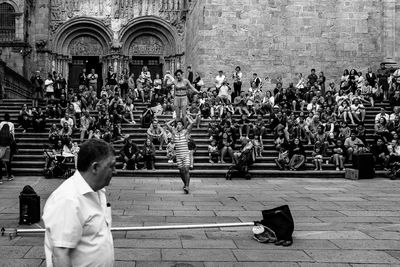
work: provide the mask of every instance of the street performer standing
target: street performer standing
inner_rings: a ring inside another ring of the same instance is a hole
[[[199,91],[193,87],[189,80],[183,78],[183,71],[179,69],[175,72],[176,80],[173,81],[174,87],[174,103],[176,115],[176,119],[178,123],[182,118],[184,119],[186,118],[188,102],[188,89],[190,89],[194,92],[198,94],[199,94]],[[182,112],[182,117],[181,115]]]
[[[189,194],[190,176],[189,170],[190,168],[190,153],[188,148],[188,144],[189,136],[193,126],[193,121],[188,115],[187,118],[189,123],[185,130],[184,124],[181,120],[177,120],[175,124],[176,124],[175,128],[171,126],[174,120],[170,121],[166,125],[168,129],[172,134],[175,146],[176,156],[176,160],[180,174],[182,180],[184,185],[183,189],[185,194]]]

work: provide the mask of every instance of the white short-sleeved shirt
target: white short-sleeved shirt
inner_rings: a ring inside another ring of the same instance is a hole
[[[222,86],[223,82],[226,80],[226,76],[224,75],[220,76],[219,74],[215,79],[216,83],[216,87],[218,88]]]
[[[48,267],[52,267],[52,252],[54,247],[71,248],[71,260],[73,266],[97,266],[106,267],[113,266],[114,262],[114,256],[113,239],[111,233],[111,207],[107,207],[105,189],[94,192],[77,170],[74,175],[67,180],[51,194],[44,208],[43,220],[45,224],[45,245],[46,263]]]

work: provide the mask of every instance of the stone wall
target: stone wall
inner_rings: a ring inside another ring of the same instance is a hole
[[[15,36],[13,42],[1,43],[0,48],[2,51],[1,59],[7,63],[7,65],[22,75],[27,73],[24,69],[24,57],[26,56],[25,52],[26,42],[25,44],[26,39],[25,30],[26,32],[25,23],[26,19],[25,15],[25,11],[30,1],[18,0],[0,0],[0,3],[5,3],[9,4],[14,7],[15,13]]]
[[[199,56],[205,53],[201,49],[200,42],[202,38],[204,29],[203,24],[204,26],[204,19],[203,12],[205,5],[205,1],[196,1],[191,8],[186,24],[186,49],[185,53],[186,53],[185,59],[186,65],[197,66],[203,64],[203,59]],[[200,74],[204,77],[204,72]]]
[[[197,43],[197,61],[195,60],[194,68],[205,74],[206,81],[211,82],[216,75],[218,70],[223,70],[230,75],[236,65],[240,65],[248,80],[252,72],[256,72],[261,76],[275,78],[282,76],[285,81],[293,81],[295,73],[301,72],[307,75],[312,67],[324,72],[329,80],[340,75],[345,68],[363,70],[372,65],[375,69],[381,60],[386,56],[387,50],[384,44],[384,19],[385,9],[394,8],[394,0],[390,6],[379,0],[340,0],[336,1],[326,0],[223,0],[207,0],[204,10],[203,30],[199,31],[200,37]],[[199,14],[199,9],[191,14]],[[197,8],[203,8],[200,4]]]

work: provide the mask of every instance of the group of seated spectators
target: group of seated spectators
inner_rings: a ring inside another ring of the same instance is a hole
[[[285,86],[279,77],[271,89],[255,73],[249,83],[243,82],[243,74],[238,66],[233,73],[231,87],[230,80],[221,70],[216,77],[214,87],[206,88],[198,73],[193,78],[193,73],[189,73],[189,80],[200,93],[189,92],[188,99],[187,114],[198,128],[204,120],[208,121],[209,144],[208,149],[210,163],[235,162],[238,153],[250,143],[254,152],[254,158],[262,157],[264,146],[274,146],[278,153],[276,163],[279,169],[298,170],[305,166],[307,158],[311,159],[316,170],[322,170],[324,163],[334,163],[336,170],[343,170],[345,162],[351,162],[354,155],[370,151],[377,161],[386,168],[400,157],[400,145],[398,138],[400,127],[400,72],[387,70],[384,65],[374,74],[370,68],[365,75],[355,70],[345,70],[339,84],[331,83],[326,87],[326,79],[322,71],[317,75],[315,69],[305,78],[300,73],[296,82]],[[173,95],[174,95],[173,78],[169,71],[162,79],[157,73],[154,80],[145,66],[137,79],[125,72],[123,81],[117,82],[111,68],[106,85],[97,92],[93,83],[82,81],[77,89],[62,90],[58,99],[54,93],[48,92],[46,96],[46,108],[35,107],[30,110],[25,104],[21,109],[19,119],[20,126],[25,131],[32,127],[36,131],[44,131],[46,122],[50,118],[60,119],[59,124],[53,124],[49,132],[49,140],[54,145],[61,143],[73,148],[72,136],[75,131],[79,133],[81,142],[88,138],[100,138],[110,142],[124,142],[124,147],[120,152],[123,168],[134,169],[140,165],[154,170],[156,158],[156,145],[159,150],[164,150],[169,164],[174,162],[174,145],[169,132],[156,117],[163,114],[174,114]],[[141,149],[122,133],[121,123],[139,124],[139,118],[134,118],[134,102],[140,100],[149,105],[142,117],[142,127],[147,128],[147,138]],[[391,103],[376,114],[373,140],[367,138],[367,131],[364,123],[366,116],[366,106],[372,106],[385,100]],[[195,141],[191,139],[188,144],[191,151],[191,168],[196,148]],[[263,141],[266,133],[273,134],[274,141],[268,144]],[[143,118],[149,114],[151,121],[147,124],[143,125]]]

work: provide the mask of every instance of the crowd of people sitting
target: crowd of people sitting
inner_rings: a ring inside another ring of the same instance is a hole
[[[51,126],[49,133],[50,143],[54,146],[62,146],[72,155],[76,155],[78,143],[72,141],[72,133],[79,132],[81,142],[91,138],[100,138],[110,142],[124,143],[120,156],[124,169],[148,168],[154,170],[157,150],[164,150],[166,159],[172,164],[175,160],[173,139],[165,124],[157,116],[170,114],[179,119],[188,117],[198,129],[202,121],[207,120],[209,140],[208,152],[210,164],[234,163],[245,149],[251,149],[253,160],[262,156],[265,145],[273,145],[279,154],[275,161],[279,169],[299,170],[305,166],[307,158],[312,161],[316,170],[322,170],[324,163],[334,163],[336,170],[345,170],[344,163],[352,161],[353,156],[368,151],[374,154],[376,162],[387,168],[392,163],[400,160],[400,70],[391,71],[382,64],[375,74],[370,68],[365,75],[356,70],[345,70],[339,83],[330,82],[327,87],[323,71],[317,75],[315,69],[306,77],[299,73],[296,82],[285,85],[279,77],[273,84],[269,79],[261,79],[255,72],[249,82],[243,80],[243,74],[238,66],[229,77],[221,70],[216,77],[214,86],[207,88],[198,72],[194,76],[190,66],[187,71],[188,90],[187,97],[179,94],[180,90],[175,81],[182,71],[173,75],[168,70],[162,79],[159,74],[153,76],[145,66],[138,78],[126,71],[118,76],[110,66],[106,84],[101,90],[97,90],[97,75],[93,70],[87,75],[85,69],[79,77],[79,88],[67,90],[64,78],[56,73],[50,74],[44,83],[39,74],[31,79],[36,93],[39,87],[44,88],[46,105],[43,109],[37,105],[30,109],[25,105],[20,110],[19,123],[24,132],[30,128],[43,132],[48,118],[57,118],[60,122]],[[372,106],[385,100],[390,103],[390,107],[384,108],[375,117],[374,139],[368,139],[365,124],[366,106]],[[137,124],[148,129],[145,143],[139,147],[122,129],[121,123]],[[135,104],[138,100],[147,103],[148,107],[140,118],[134,116]],[[193,169],[196,143],[190,138],[191,164]],[[273,134],[274,142],[266,144],[263,140],[267,133]],[[182,116],[174,112],[177,108],[182,110]],[[305,147],[312,148],[312,153],[308,154]]]

